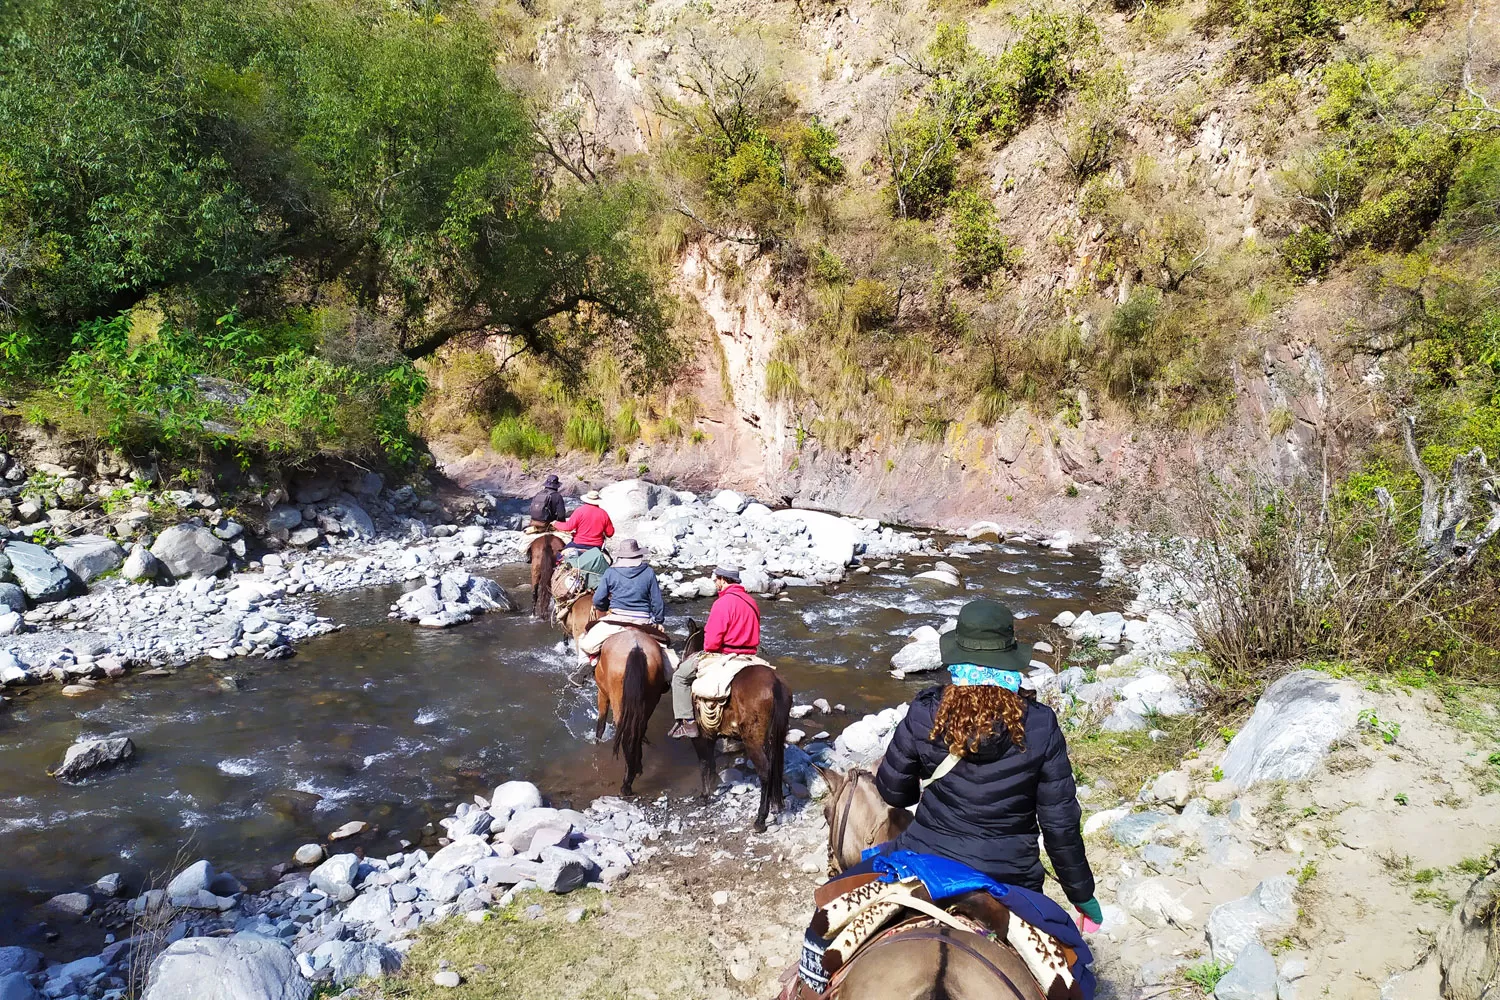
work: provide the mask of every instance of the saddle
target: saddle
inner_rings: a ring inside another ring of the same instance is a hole
[[[1083,1000],[1082,986],[1071,972],[1078,953],[1015,915],[989,892],[977,891],[948,899],[942,907],[933,903],[919,879],[882,883],[874,873],[829,882],[815,892],[816,911],[808,930],[800,965],[783,977],[781,1000],[833,1000],[850,964],[859,954],[901,934],[938,934],[945,928],[969,933],[980,939],[970,949],[976,958],[1003,974],[985,952],[991,948],[1009,948],[1019,956],[1047,1000]]]
[[[551,583],[551,591],[554,602],[559,605],[568,605],[585,590],[586,577],[582,570],[575,567],[565,566],[554,573]]]

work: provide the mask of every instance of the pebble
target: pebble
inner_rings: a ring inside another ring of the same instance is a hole
[[[450,970],[438,971],[433,975],[432,980],[433,984],[439,987],[448,988],[455,988],[461,985],[462,979],[458,973]]]
[[[332,842],[349,838],[365,832],[369,827],[367,823],[362,821],[351,821],[344,824],[330,834],[328,839]]]

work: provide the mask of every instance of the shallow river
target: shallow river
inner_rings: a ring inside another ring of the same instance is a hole
[[[201,661],[170,677],[129,678],[82,699],[62,698],[51,688],[33,690],[0,717],[0,945],[20,935],[29,904],[120,870],[134,886],[181,858],[207,857],[249,880],[349,819],[365,820],[378,830],[354,842],[374,854],[434,835],[426,825],[458,801],[512,776],[534,780],[550,797],[582,807],[595,796],[616,791],[623,766],[592,741],[593,679],[578,680],[576,662],[555,631],[522,615],[493,615],[449,631],[429,631],[385,619],[399,589],[326,598],[319,610],[350,627],[300,646],[298,657],[284,661]],[[794,722],[810,735],[910,698],[925,682],[890,678],[889,657],[918,624],[939,624],[972,596],[1004,599],[1029,620],[1021,626],[1022,639],[1040,638],[1038,628],[1061,610],[1101,606],[1096,561],[1084,554],[1061,556],[1032,547],[992,547],[968,560],[952,560],[967,576],[965,594],[906,579],[931,561],[908,560],[900,572],[875,571],[832,590],[796,589],[790,602],[764,602],[764,649],[804,704],[819,696],[847,706],[849,712]],[[697,786],[691,746],[664,739],[671,711],[665,698],[654,718],[638,794],[687,793]],[[46,777],[76,737],[128,734],[138,747],[134,761],[75,786]],[[669,605],[669,621],[679,632],[686,616],[705,617],[709,601]],[[517,594],[525,568],[505,565],[492,575]],[[239,690],[223,690],[216,680],[228,671],[241,677]]]

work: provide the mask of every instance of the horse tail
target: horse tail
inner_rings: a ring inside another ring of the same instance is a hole
[[[642,765],[642,746],[650,713],[648,709],[646,692],[648,663],[646,652],[636,643],[627,655],[621,688],[620,704],[616,706],[617,722],[613,750],[615,756],[619,756],[623,745],[628,773],[639,773]]]
[[[780,803],[783,798],[783,788],[785,744],[790,725],[790,713],[792,705],[792,694],[789,687],[773,674],[773,710],[765,737],[764,753],[770,764],[769,793],[774,802]]]

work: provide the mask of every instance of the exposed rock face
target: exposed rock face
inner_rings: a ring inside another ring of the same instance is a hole
[[[11,541],[6,544],[5,552],[11,564],[11,571],[17,583],[31,600],[38,603],[60,600],[66,597],[72,585],[67,569],[54,556],[41,546],[27,542]]]
[[[1324,758],[1333,742],[1347,734],[1356,722],[1361,703],[1358,688],[1313,671],[1302,670],[1284,676],[1268,687],[1247,724],[1233,739],[1221,763],[1225,778],[1243,789],[1263,780],[1299,780],[1306,777]]]
[[[230,549],[208,529],[197,525],[184,523],[173,526],[162,532],[150,549],[151,554],[161,561],[175,578],[214,576],[227,567]]]
[[[53,773],[55,777],[74,781],[95,770],[121,762],[133,756],[135,748],[132,741],[127,737],[81,741],[69,747],[61,764]]]
[[[226,938],[188,937],[173,943],[152,963],[144,1000],[308,1000],[312,992],[312,985],[300,976],[292,951],[285,945],[259,936],[237,935]]]
[[[1441,989],[1443,1000],[1480,1000],[1493,993],[1500,980],[1500,871],[1494,871],[1474,883],[1439,935],[1437,949],[1442,978]]]

